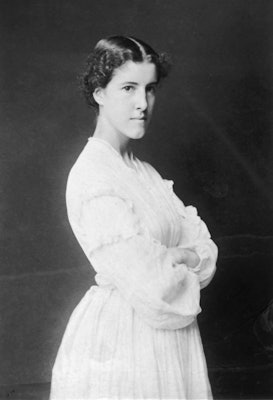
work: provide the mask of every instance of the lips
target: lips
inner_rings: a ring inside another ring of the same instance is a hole
[[[138,120],[142,121],[143,120],[144,121],[148,119],[145,117],[135,117],[130,119],[134,120]]]

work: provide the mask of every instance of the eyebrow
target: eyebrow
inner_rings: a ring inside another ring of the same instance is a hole
[[[129,84],[134,85],[138,85],[138,83],[136,82],[128,81],[124,81],[126,82],[122,82],[121,85],[126,85],[124,84],[131,85]],[[154,81],[149,83],[145,86],[153,85],[157,85],[159,83],[156,81]]]

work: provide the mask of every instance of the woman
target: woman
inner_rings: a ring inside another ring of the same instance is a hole
[[[199,218],[194,207],[185,207],[172,191],[172,182],[164,180],[151,166],[128,154],[128,145],[131,139],[139,139],[143,137],[152,114],[158,84],[167,73],[168,66],[164,56],[157,54],[150,46],[134,38],[115,36],[99,41],[89,59],[88,69],[83,79],[87,101],[98,110],[96,129],[70,172],[67,188],[67,201],[68,215],[73,231],[96,273],[96,286],[91,287],[72,314],[62,341],[54,367],[50,399],[210,399],[211,393],[204,355],[196,318],[200,310],[200,289],[209,283],[215,271],[217,251],[204,222]]]

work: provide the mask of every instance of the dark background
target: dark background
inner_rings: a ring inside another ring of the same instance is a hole
[[[94,115],[86,106],[78,88],[77,77],[81,71],[88,53],[100,38],[114,34],[127,34],[142,38],[159,51],[167,51],[172,55],[174,67],[158,96],[154,119],[144,140],[135,144],[135,154],[153,164],[163,176],[175,180],[175,190],[185,203],[196,205],[219,247],[218,271],[211,285],[202,292],[202,312],[199,321],[215,399],[273,398],[273,335],[272,274],[273,232],[272,216],[273,184],[272,101],[272,1],[216,0],[150,0],[92,1],[52,0],[1,1],[1,60],[0,179],[0,259],[1,354],[0,375],[1,399],[47,399],[51,370],[62,335],[71,312],[93,281],[93,271],[74,238],[68,223],[65,206],[65,190],[67,174],[93,129]]]

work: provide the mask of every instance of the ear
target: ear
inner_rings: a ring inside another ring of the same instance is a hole
[[[101,106],[103,105],[103,89],[101,88],[96,88],[93,93],[93,97],[97,104]]]

